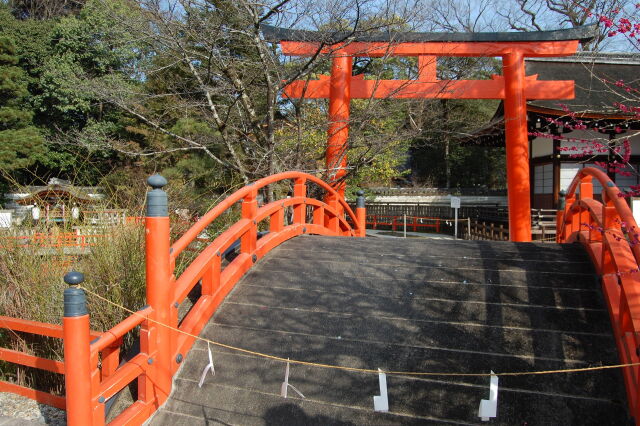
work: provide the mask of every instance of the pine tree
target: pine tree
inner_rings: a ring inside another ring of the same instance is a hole
[[[29,93],[27,87],[28,82],[25,72],[17,66],[18,60],[13,40],[6,36],[0,36],[0,170],[4,172],[27,167],[35,162],[35,155],[42,149],[43,139],[37,128],[32,125],[33,112],[29,108],[27,101]]]

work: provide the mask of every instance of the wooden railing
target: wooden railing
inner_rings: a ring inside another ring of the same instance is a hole
[[[381,216],[401,216],[405,215],[409,216],[450,219],[454,213],[449,204],[437,204],[426,202],[367,202],[367,214]],[[464,218],[469,217],[473,219],[488,221],[508,223],[508,210],[506,206],[492,205],[467,205],[463,204],[459,210],[459,217]]]
[[[401,230],[405,229],[405,224],[407,231],[419,232],[422,229],[431,229],[438,233],[439,233],[443,219],[439,218],[417,216],[397,215],[372,215],[368,214],[366,217],[366,228],[376,230],[381,228],[385,229],[388,228],[393,231]]]
[[[488,223],[470,219],[467,221],[462,221],[462,236],[467,239],[474,240],[484,240],[505,241],[509,240],[509,229],[502,224]]]
[[[65,374],[65,363],[58,361],[32,355],[27,353],[6,348],[0,348],[0,360],[9,363],[19,366],[32,368],[59,374]],[[25,333],[52,338],[63,339],[63,329],[61,325],[52,324],[8,317],[4,316],[0,316],[0,329],[10,330],[13,333]],[[66,401],[65,397],[27,387],[20,384],[6,380],[0,380],[0,392],[10,392],[21,395],[60,409],[66,409]],[[91,337],[96,338],[100,336],[100,333],[94,332],[90,332]]]
[[[609,312],[620,359],[623,364],[640,363],[640,274],[639,270],[640,258],[640,243],[638,236],[640,232],[627,203],[621,192],[603,171],[593,168],[584,168],[579,171],[570,186],[566,195],[566,204],[557,213],[557,242],[563,243],[580,242],[587,250],[598,274],[600,275],[602,288]],[[624,377],[630,414],[636,419],[636,424],[640,424],[640,367],[636,365],[623,368],[622,372]],[[596,178],[602,187],[602,202],[594,200],[592,180]]]
[[[304,234],[315,234],[337,236],[365,236],[365,216],[364,198],[360,192],[355,213],[333,188],[314,176],[298,172],[287,172],[262,179],[237,191],[202,217],[184,235],[171,245],[166,193],[162,189],[167,180],[157,175],[150,178],[149,183],[154,189],[148,193],[145,223],[146,251],[147,306],[107,331],[98,335],[90,331],[85,292],[81,287],[84,277],[78,272],[67,273],[64,280],[71,286],[65,290],[65,313],[62,327],[42,324],[24,328],[22,320],[5,319],[4,327],[12,329],[64,338],[64,364],[6,350],[0,351],[0,359],[65,374],[66,399],[2,382],[0,389],[22,394],[41,402],[67,409],[67,425],[75,426],[101,425],[105,423],[105,406],[107,401],[136,379],[138,387],[137,400],[111,421],[111,425],[140,425],[167,399],[171,389],[173,376],[203,327],[238,280],[261,258],[278,245],[293,237]],[[215,219],[241,202],[241,218],[208,244],[193,244]],[[283,181],[293,181],[293,196],[258,207],[257,196],[262,187]],[[120,347],[124,336],[139,327],[140,354],[119,365]],[[187,248],[195,246],[202,250],[176,278],[176,260]],[[202,293],[178,324],[178,308],[197,284]],[[307,186],[310,182],[326,193],[323,201],[307,197]],[[222,254],[239,240],[238,256],[223,264]],[[258,238],[258,229],[262,225],[269,230]],[[52,334],[45,334],[50,326]],[[290,213],[291,221],[284,220]]]

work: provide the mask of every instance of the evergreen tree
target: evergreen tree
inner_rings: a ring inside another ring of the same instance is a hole
[[[27,86],[28,82],[26,74],[18,65],[18,58],[13,40],[6,36],[0,36],[0,171],[10,171],[27,167],[35,162],[35,157],[42,147],[43,139],[39,131],[32,123],[33,113],[29,108],[27,100],[29,94]]]

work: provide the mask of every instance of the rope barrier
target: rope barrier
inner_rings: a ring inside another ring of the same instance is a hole
[[[189,333],[174,327],[149,318],[141,314],[116,303],[82,286],[77,287],[95,297],[127,312],[144,318],[148,321],[195,339],[220,347],[234,351],[280,362],[336,370],[373,374],[377,375],[381,372],[389,375],[400,376],[413,376],[417,377],[434,376],[477,377],[541,375],[575,373],[640,366],[640,362],[624,364],[607,365],[566,369],[515,372],[487,373],[434,372],[397,371],[380,369],[369,369],[335,365],[291,359],[263,353],[218,342]]]

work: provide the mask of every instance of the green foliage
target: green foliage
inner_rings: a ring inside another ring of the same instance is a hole
[[[411,166],[413,170],[412,178],[416,183],[440,187],[445,187],[447,183],[447,167],[449,170],[449,187],[469,187],[483,185],[493,188],[504,188],[504,149],[491,147],[479,147],[462,143],[464,136],[485,125],[495,113],[497,101],[471,100],[448,100],[429,103],[428,120],[423,126],[423,131],[419,138],[413,140],[411,150]]]
[[[16,65],[18,61],[14,40],[5,35],[0,35],[0,171],[6,172],[27,167],[35,162],[35,156],[39,151],[43,141],[39,132],[32,124],[32,112],[27,108],[26,99],[28,94],[26,73]]]
[[[41,147],[42,141],[42,137],[36,128],[30,126],[19,129],[9,129],[0,131],[0,170],[7,172],[17,169],[25,168],[34,163],[37,157],[35,155]]]
[[[104,114],[103,106],[82,84],[83,80],[121,72],[129,64],[137,59],[138,53],[129,42],[133,35],[124,32],[115,20],[123,6],[121,1],[106,1],[92,0],[87,2],[78,15],[63,18],[51,29],[51,49],[42,64],[39,74],[39,90],[34,94],[33,103],[37,110],[55,122],[57,127],[64,130],[73,129],[82,129],[90,119]]]
[[[402,124],[404,116],[396,110],[378,118],[368,120],[361,133],[357,133],[350,138],[347,153],[349,164],[361,165],[361,167],[349,168],[347,187],[354,186],[388,185],[395,179],[408,173],[405,167],[410,140],[395,130]],[[292,126],[283,126],[276,131],[277,151],[279,156],[292,156],[295,169],[317,173],[325,168],[325,154],[327,135],[327,121],[326,112],[323,107],[325,102],[312,101],[306,102],[300,113],[300,119],[304,124],[300,128]],[[355,99],[352,103],[352,113],[357,114],[369,108],[365,101]],[[381,143],[373,145],[367,142],[379,138],[381,134],[385,136]]]
[[[20,75],[21,109],[9,111],[0,103],[0,123],[10,123],[13,129],[18,121],[25,121],[38,130],[41,142],[38,150],[29,156],[31,162],[21,161],[17,164],[28,169],[15,170],[11,175],[20,183],[28,183],[36,176],[45,181],[51,176],[66,178],[83,184],[94,184],[116,167],[127,166],[132,161],[108,148],[108,140],[115,135],[135,140],[140,139],[127,133],[127,117],[118,109],[96,98],[83,84],[88,77],[104,77],[122,73],[139,55],[116,22],[127,2],[92,0],[76,15],[51,19],[16,19],[6,5],[0,3],[0,34],[15,41],[15,54],[10,58],[13,69],[3,72],[4,76]],[[7,86],[8,82],[15,84],[16,79],[2,78],[1,86]],[[17,158],[26,157],[18,149]],[[23,151],[30,147],[24,144]],[[29,135],[23,133],[22,139]]]
[[[326,139],[326,101],[306,101],[296,105],[277,96],[277,81],[296,72],[307,59],[283,61],[273,46],[262,46],[253,38],[254,17],[242,3],[222,1],[191,3],[171,17],[152,4],[117,0],[88,0],[69,14],[63,11],[32,19],[0,3],[0,26],[2,34],[14,40],[14,53],[0,55],[0,63],[4,68],[0,90],[14,91],[16,103],[0,105],[0,122],[15,133],[6,135],[21,142],[21,150],[1,149],[0,160],[27,171],[13,174],[18,181],[25,182],[34,175],[44,179],[55,175],[88,184],[121,179],[157,170],[167,174],[196,200],[214,191],[221,192],[243,180],[251,180],[286,169],[323,170]],[[429,158],[410,165],[422,180],[442,180],[445,142],[451,144],[447,160],[452,171],[451,179],[464,185],[471,173],[455,174],[456,166],[473,167],[478,155],[467,155],[455,146],[454,132],[466,131],[489,116],[489,111],[452,101],[448,119],[443,119],[438,102],[368,99],[352,101],[349,149],[349,185],[386,185],[409,174],[407,156],[410,144],[413,158]],[[417,75],[417,58],[357,58],[353,73],[368,79],[412,79]],[[486,78],[495,69],[495,61],[473,58],[442,58],[437,65],[439,78]],[[359,30],[410,30],[400,17],[382,18],[363,15]],[[354,23],[338,18],[325,29],[349,30]],[[331,62],[322,58],[309,71],[327,74]],[[39,134],[39,145],[26,143]],[[138,158],[125,153],[139,153]]]
[[[402,129],[407,119],[403,102],[396,100],[379,100],[375,105],[371,105],[369,100],[353,100],[352,105],[352,112],[355,117],[365,115],[374,115],[365,119],[360,133],[356,133],[350,140],[351,145],[347,154],[349,159],[360,166],[350,173],[348,185],[359,187],[368,186],[386,186],[411,172],[406,167],[407,156],[411,141],[407,134]]]

